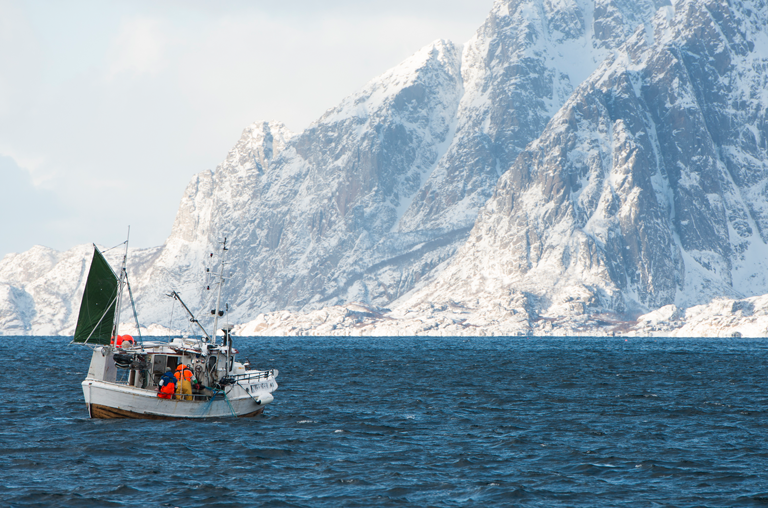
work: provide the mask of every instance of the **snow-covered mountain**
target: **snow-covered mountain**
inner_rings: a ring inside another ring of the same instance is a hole
[[[73,335],[93,250],[92,245],[81,245],[63,253],[45,247],[37,246],[23,253],[6,255],[0,262],[0,335]],[[160,251],[159,247],[145,249],[131,249],[129,256],[132,262],[128,269],[130,280],[136,279],[143,268],[151,266]],[[115,267],[120,266],[125,248],[115,248],[105,253],[107,260]]]
[[[183,233],[175,228],[167,245],[177,246],[154,271],[166,275],[182,264],[185,275],[223,235],[231,239],[236,282],[228,287],[228,298],[237,302],[238,321],[260,312],[283,309],[310,310],[357,300],[384,308],[423,281],[465,241],[480,208],[492,194],[496,181],[528,143],[535,139],[580,81],[656,11],[656,2],[601,2],[596,9],[592,1],[565,2],[531,1],[498,1],[483,26],[464,47],[439,40],[379,77],[329,111],[305,131],[290,138],[284,135],[281,150],[274,150],[268,166],[257,167],[249,145],[242,140],[219,169],[194,180],[181,206],[177,223],[196,224],[194,241],[187,228]],[[276,127],[263,123],[264,139]]]
[[[509,330],[567,323],[627,319],[666,305],[689,307],[720,297],[738,298],[768,293],[766,207],[768,195],[768,13],[764,2],[682,1],[659,10],[650,27],[641,27],[581,85],[549,123],[543,134],[523,151],[497,185],[494,195],[481,211],[469,239],[437,281],[402,304],[408,309],[449,303],[460,310],[472,309],[475,325],[494,326],[507,321]]]
[[[235,309],[230,319],[243,323],[265,312],[301,324],[318,315],[338,329],[359,325],[360,318],[347,319],[351,302],[360,302],[380,327],[396,331],[398,321],[460,333],[487,328],[503,334],[626,320],[667,304],[683,308],[721,296],[740,298],[768,292],[763,262],[768,236],[766,79],[768,6],[765,1],[619,0],[497,0],[485,23],[464,46],[438,40],[371,82],[296,135],[275,121],[250,125],[220,167],[193,177],[185,192],[170,236],[162,247],[144,251],[130,261],[141,320],[164,324],[169,306],[162,293],[177,288],[192,307],[205,309],[209,294],[201,290],[203,273],[218,242],[226,235],[231,246],[225,298]],[[74,328],[74,311],[63,311],[82,286],[59,259],[83,259],[78,249],[61,254],[38,249],[4,258],[0,266],[0,322],[5,333],[50,333]],[[21,276],[16,266],[23,261],[36,266]],[[56,281],[71,278],[58,292]],[[51,287],[56,296],[47,295],[40,287]]]

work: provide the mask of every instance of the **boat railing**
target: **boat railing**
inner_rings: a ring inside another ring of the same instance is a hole
[[[223,397],[219,394],[210,395],[200,394],[174,394],[170,400],[176,400],[182,402],[205,401],[209,401],[213,398],[217,397],[223,400]]]
[[[183,401],[209,401],[215,397],[223,398],[224,393],[222,389],[216,388],[206,387],[207,390],[214,390],[214,393],[210,394],[195,393],[191,394],[174,393],[171,399]],[[259,371],[233,376],[229,376],[229,378],[225,378],[221,381],[228,379],[232,381],[224,385],[237,385],[243,382],[260,380],[269,378],[273,372],[271,371]],[[140,388],[125,380],[115,380],[115,384],[133,388]],[[141,389],[157,392],[156,387],[148,387]],[[186,398],[191,396],[192,399]],[[244,390],[246,388],[241,386]]]
[[[220,391],[216,393],[210,395],[199,393],[188,394],[178,393],[174,393],[170,399],[185,401],[189,401],[188,397],[192,397],[191,401],[208,401],[215,396],[222,396]],[[117,380],[113,383],[115,384],[132,388],[137,388],[158,393],[157,387],[148,387],[144,388],[135,386],[127,381],[123,380]]]
[[[234,374],[227,377],[231,379],[236,383],[246,381],[266,379],[270,377],[274,377],[274,373],[273,370],[269,370],[265,371],[257,371],[247,372],[244,374]]]

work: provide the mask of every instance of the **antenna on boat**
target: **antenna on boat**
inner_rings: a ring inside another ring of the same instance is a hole
[[[218,321],[220,313],[221,296],[223,283],[224,277],[223,279],[224,261],[227,250],[227,238],[225,237],[223,241],[222,254],[220,264],[220,271],[218,277],[219,281],[218,293],[216,307],[214,312],[215,318],[214,317],[213,339],[213,343],[215,346],[217,342],[216,340],[218,328]]]
[[[144,349],[143,342],[143,338],[141,334],[140,325],[138,319],[135,303],[130,284],[127,275],[126,271],[125,278],[127,287],[132,306],[133,314],[139,338],[139,342],[141,346],[142,352]]]

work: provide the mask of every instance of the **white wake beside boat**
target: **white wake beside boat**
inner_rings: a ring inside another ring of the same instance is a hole
[[[83,295],[73,343],[89,345],[93,350],[89,371],[82,385],[86,404],[91,418],[189,419],[257,416],[274,399],[272,394],[277,388],[277,370],[251,370],[249,364],[236,361],[237,350],[232,346],[231,326],[223,326],[224,339],[218,344],[215,334],[211,337],[174,290],[170,295],[180,302],[191,320],[204,334],[198,338],[174,338],[168,342],[146,342],[141,339],[114,344],[112,338],[117,336],[123,288],[127,286],[138,329],[138,322],[126,270],[127,242],[120,277],[114,271],[96,246]],[[159,391],[160,379],[169,370],[174,372],[182,365],[189,369],[197,382],[190,393],[176,393],[164,399]],[[217,303],[213,311],[215,331],[220,317],[221,288],[223,281],[223,257],[227,250],[225,238],[222,254]]]

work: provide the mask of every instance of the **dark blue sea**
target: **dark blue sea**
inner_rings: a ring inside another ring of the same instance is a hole
[[[279,389],[264,415],[258,418],[168,422],[88,419],[80,384],[88,369],[89,349],[68,345],[69,338],[0,337],[0,507],[80,507],[143,506],[196,507],[543,506],[731,507],[768,505],[768,341],[756,339],[540,338],[241,338],[235,343],[244,357],[260,368],[279,368]]]

